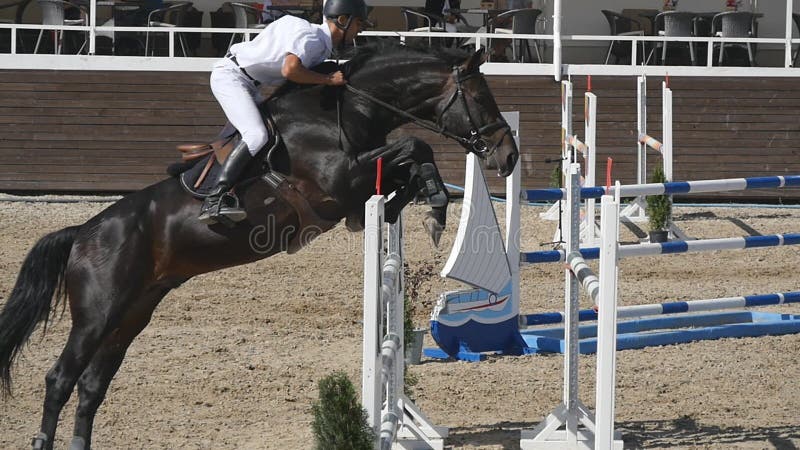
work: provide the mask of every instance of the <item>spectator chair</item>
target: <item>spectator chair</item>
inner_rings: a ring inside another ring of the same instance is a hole
[[[401,11],[404,16],[407,31],[422,32],[445,32],[443,17],[438,15],[412,8],[401,7]],[[428,45],[431,46],[434,38],[428,36]]]
[[[171,3],[169,6],[151,11],[148,16],[147,21],[148,28],[146,33],[145,48],[145,56],[152,56],[156,48],[150,49],[150,27],[180,27],[184,26],[185,17],[188,9],[192,6],[192,2],[184,1]],[[182,33],[176,33],[178,41],[184,57],[188,56],[186,43]]]
[[[248,28],[261,29],[265,28],[267,24],[259,23],[262,13],[260,10],[250,5],[244,3],[230,2],[234,17],[235,27],[244,29]],[[235,32],[231,37],[228,47],[231,48],[237,35]],[[245,36],[242,32],[242,40],[246,39]]]
[[[695,14],[690,12],[671,11],[667,11],[658,14],[655,21],[656,27],[659,36],[674,37],[692,37],[694,30],[694,20]],[[648,60],[652,57],[654,51],[660,46],[661,48],[661,64],[666,65],[667,54],[669,45],[669,42],[659,42],[653,50],[651,50]],[[696,57],[695,48],[693,42],[687,42],[690,55],[690,61],[692,65],[696,65]]]
[[[640,22],[636,20],[618,13],[608,10],[601,10],[609,24],[610,34],[613,36],[644,36],[644,31]],[[632,55],[631,47],[628,42],[622,41],[611,41],[607,53],[605,64],[608,64],[612,54],[615,58],[615,64],[624,58],[630,59]],[[645,46],[645,42],[639,41],[642,47],[641,54],[641,58],[644,59],[646,55]]]
[[[55,25],[59,26],[66,25],[82,25],[84,26],[88,24],[88,11],[83,7],[65,0],[37,0],[42,12],[42,25]],[[34,53],[37,53],[41,42],[42,36],[45,31],[49,31],[53,33],[54,41],[54,54],[61,54],[63,37],[64,30],[40,30],[34,49]],[[65,19],[65,11],[68,8],[75,8],[80,11],[80,19]],[[80,54],[86,46],[87,40],[84,32],[84,41],[76,54]]]
[[[502,34],[536,34],[536,25],[538,16],[543,12],[538,9],[526,8],[506,11],[489,20],[489,28],[490,32]],[[512,39],[511,44],[513,61],[520,62],[531,62],[533,60],[529,43],[532,42],[537,59],[537,62],[541,63],[542,59],[538,45],[537,40],[521,39]],[[494,25],[498,22],[503,23],[508,23],[509,19],[511,23],[511,28],[497,27]]]
[[[755,16],[752,12],[738,11],[721,12],[713,17],[712,24],[712,35],[719,37],[744,37],[746,38],[754,36],[754,26]],[[734,43],[727,46],[746,47],[750,66],[755,66],[755,57],[752,45],[750,42],[744,44]],[[723,65],[725,58],[725,51],[726,43],[720,41],[719,45],[719,65]]]
[[[10,53],[11,49],[10,41],[11,33],[11,29],[0,30],[0,53]],[[21,17],[20,10],[25,8],[25,7],[30,0],[18,0],[12,2],[0,4],[0,11],[12,8],[16,8],[15,17]],[[23,43],[21,30],[17,30],[17,52],[19,53]],[[0,19],[0,24],[8,24],[21,23],[21,20],[14,18],[16,19]]]

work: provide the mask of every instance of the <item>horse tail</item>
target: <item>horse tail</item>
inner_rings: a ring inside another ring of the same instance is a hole
[[[52,312],[66,295],[66,287],[65,274],[69,257],[73,243],[80,227],[73,226],[49,234],[40,239],[25,258],[12,291],[0,315],[0,388],[5,397],[11,394],[11,369],[16,358],[39,322],[43,322],[45,331]]]

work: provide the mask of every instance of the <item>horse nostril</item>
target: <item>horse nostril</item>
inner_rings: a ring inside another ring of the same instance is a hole
[[[517,163],[519,154],[515,152],[516,153],[511,153],[507,158],[507,163],[509,172],[510,171],[512,171]]]

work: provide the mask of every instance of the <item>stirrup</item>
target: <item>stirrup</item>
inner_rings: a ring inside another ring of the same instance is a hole
[[[42,432],[38,432],[32,439],[31,445],[33,450],[43,450],[49,439],[47,435]]]
[[[233,227],[238,222],[244,220],[247,216],[246,211],[240,207],[240,203],[238,198],[233,192],[229,191],[219,195],[215,202],[212,200],[198,218],[199,222],[209,225],[219,223],[223,223],[229,227]],[[206,202],[211,201],[207,197]],[[204,202],[204,207],[207,205]]]
[[[246,219],[247,215],[246,211],[241,206],[238,198],[232,191],[228,191],[220,196],[217,211],[217,220],[221,217],[235,223],[239,222]]]

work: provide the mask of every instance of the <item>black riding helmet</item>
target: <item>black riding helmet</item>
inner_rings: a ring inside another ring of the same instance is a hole
[[[335,20],[337,17],[342,15],[351,17],[359,17],[366,28],[373,25],[368,19],[368,13],[367,6],[364,0],[327,0],[324,5],[323,14],[325,18]],[[341,27],[337,22],[337,26]]]

